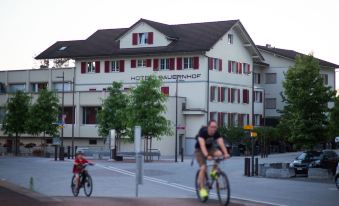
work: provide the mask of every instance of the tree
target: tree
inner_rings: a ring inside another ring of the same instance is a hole
[[[15,135],[15,155],[19,155],[19,135],[26,132],[26,123],[29,117],[29,112],[30,98],[28,95],[21,91],[17,91],[14,95],[15,96],[10,97],[5,107],[6,109],[6,113],[3,122],[2,126],[2,130],[4,130],[4,133],[9,135],[10,136]]]
[[[294,66],[290,67],[286,74],[285,73],[286,78],[283,83],[284,90],[282,95],[283,100],[286,104],[283,109],[280,123],[282,128],[286,128],[289,133],[289,139],[297,148],[312,149],[315,147],[314,146],[327,140],[326,130],[328,125],[327,112],[329,111],[328,104],[333,98],[335,93],[331,89],[330,87],[326,87],[323,82],[323,79],[320,75],[320,68],[319,63],[311,54],[306,56],[300,56],[296,57],[295,64]]]
[[[29,118],[26,124],[28,133],[38,136],[38,135],[43,134],[41,141],[44,147],[46,143],[46,134],[50,136],[57,134],[58,130],[55,124],[58,119],[59,109],[58,98],[54,92],[44,89],[39,92],[38,97],[35,103],[30,107],[29,112]]]
[[[53,67],[56,68],[63,68],[61,67],[66,66],[67,68],[68,64],[68,63],[70,59],[68,58],[55,58],[57,59],[53,59],[53,65],[54,63]]]
[[[118,82],[113,82],[111,87],[108,88],[109,96],[102,102],[102,110],[98,112],[98,132],[100,136],[104,137],[108,136],[111,129],[115,129],[116,133],[115,142],[114,141],[115,148],[113,151],[113,157],[116,157],[117,147],[119,144],[121,137],[126,134],[126,130],[128,123],[128,109],[127,111],[128,105],[128,95],[122,92],[122,83]]]
[[[334,150],[335,144],[335,140],[334,142],[335,137],[339,136],[339,97],[336,97],[334,102],[334,106],[331,110],[329,117],[329,134],[330,140],[332,143],[332,147]]]
[[[165,103],[167,98],[164,94],[161,93],[160,88],[162,84],[161,80],[154,76],[151,76],[146,79],[141,81],[137,88],[133,89],[131,93],[131,98],[129,106],[129,127],[132,128],[137,125],[142,127],[142,135],[145,141],[145,151],[148,152],[152,147],[152,138],[160,139],[161,136],[166,135],[172,135],[170,121],[165,118],[164,114],[166,111],[166,107]]]

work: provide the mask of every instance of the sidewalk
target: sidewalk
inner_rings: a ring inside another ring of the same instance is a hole
[[[5,181],[0,181],[0,202],[2,206],[23,206],[21,205],[30,206],[88,206],[92,205],[109,206],[113,205],[116,206],[164,206],[176,205],[193,206],[205,205],[207,204],[200,203],[195,199],[187,199],[181,198],[177,199],[161,198],[119,198],[97,197],[76,197],[78,198],[70,197],[48,197],[44,195],[34,192],[30,191],[26,189],[12,184]],[[228,206],[262,206],[265,204],[259,204],[247,201],[239,200],[231,200],[231,204]],[[214,206],[219,206],[219,202],[210,200],[207,205]]]

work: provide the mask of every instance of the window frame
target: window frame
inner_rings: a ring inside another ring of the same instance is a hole
[[[118,60],[114,60],[110,61],[110,72],[120,72],[120,61]]]
[[[97,114],[98,116],[98,111],[100,110],[100,106],[82,106],[82,125],[97,125],[98,123]],[[90,121],[87,121],[87,116],[86,109],[89,109],[87,108],[92,108],[92,109],[94,108],[96,112],[94,113],[96,113],[95,116],[95,123],[87,123]]]
[[[265,98],[265,109],[276,109],[277,107],[277,101],[276,103],[277,99],[275,98]],[[274,101],[274,106],[270,107],[272,106],[268,107],[268,104],[269,106],[268,101]]]
[[[95,73],[96,72],[96,68],[95,61],[91,61],[93,62],[87,62],[87,66],[86,64],[87,68],[86,69],[86,73]]]
[[[136,67],[139,68],[146,68],[147,66],[147,59],[137,59],[136,62]],[[139,64],[140,63],[142,64]]]
[[[265,73],[265,84],[277,84],[277,73]],[[268,78],[269,80],[268,75],[275,75],[274,81],[269,81],[268,83]]]
[[[183,65],[182,69],[184,70],[193,69],[193,65],[194,59],[193,57],[183,57]]]
[[[320,75],[323,79],[324,86],[325,85],[329,85],[328,76],[328,74],[320,74]]]
[[[20,91],[25,92],[26,90],[26,83],[12,83],[8,84],[8,89],[9,93],[17,93],[15,92]],[[19,86],[19,85],[24,87],[20,88],[16,88],[15,90],[13,90],[13,86],[16,87],[14,86]]]
[[[227,41],[228,45],[230,45],[234,43],[234,38],[233,34],[228,34],[228,38]]]
[[[30,83],[30,92],[35,93],[37,93],[42,90],[41,88],[40,90],[39,87],[40,84],[44,84],[45,86],[45,88],[42,89],[47,89],[48,89],[48,82],[34,82]]]
[[[138,45],[147,45],[148,43],[148,32],[141,32],[136,34],[138,34]]]
[[[165,71],[170,70],[169,65],[169,58],[161,58],[160,61],[160,65],[159,70]]]

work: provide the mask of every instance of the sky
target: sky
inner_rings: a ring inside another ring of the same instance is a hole
[[[38,67],[38,63],[33,58],[58,40],[73,40],[84,39],[99,29],[129,27],[141,18],[172,24],[240,19],[242,23],[256,44],[264,45],[269,44],[278,48],[291,49],[307,54],[311,52],[318,58],[339,64],[339,1],[335,0],[211,0],[95,0],[0,0],[0,70],[25,69]]]

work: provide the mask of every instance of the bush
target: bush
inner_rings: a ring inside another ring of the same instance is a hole
[[[43,151],[40,149],[35,149],[34,151],[33,149],[32,155],[34,156],[38,156],[39,157],[43,156]]]

